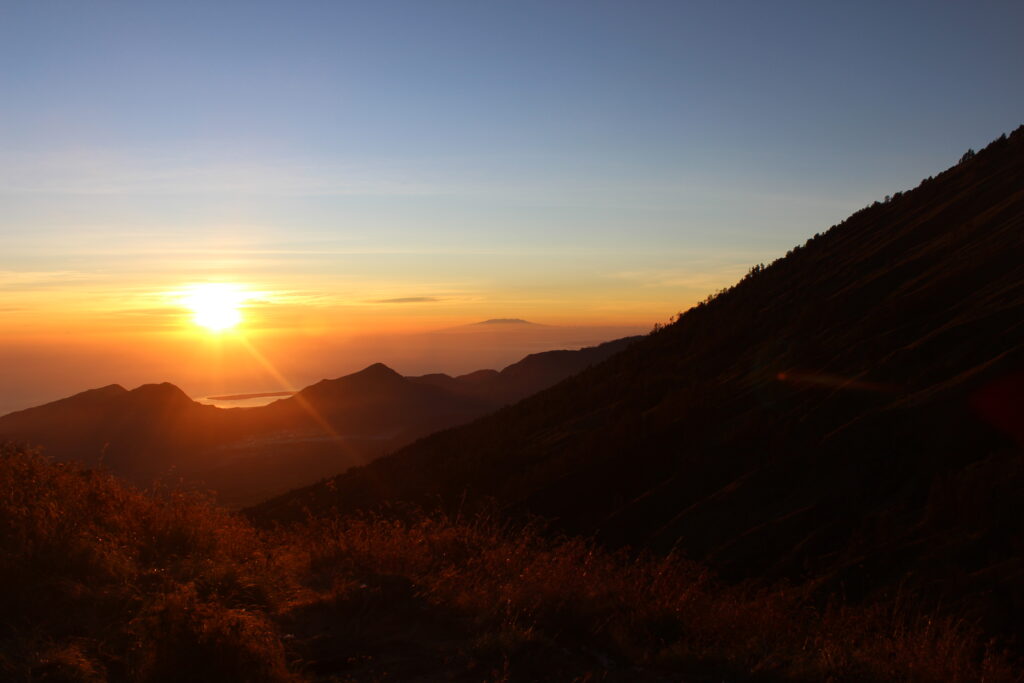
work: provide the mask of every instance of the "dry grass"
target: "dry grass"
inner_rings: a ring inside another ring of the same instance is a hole
[[[146,495],[128,488],[109,475],[84,470],[7,448],[0,456],[0,632],[0,678],[11,680],[185,680],[214,680],[230,666],[230,678],[252,680],[290,680],[281,644],[269,615],[286,588],[288,578],[270,571],[266,546],[249,524],[202,501],[177,493]]]
[[[281,532],[280,544],[292,558],[302,558],[299,573],[308,577],[348,576],[405,576],[429,604],[471,616],[480,642],[514,656],[526,644],[544,645],[548,655],[562,647],[585,653],[596,673],[600,669],[722,676],[767,680],[846,681],[1020,681],[1024,678],[1003,653],[984,648],[976,632],[953,619],[920,614],[907,605],[857,606],[837,604],[818,610],[797,590],[723,586],[701,567],[682,559],[609,553],[582,539],[551,539],[535,527],[510,528],[486,518],[460,522],[438,517],[409,521],[367,517],[313,522]]]
[[[1018,682],[1024,680],[1007,655],[987,646],[971,628],[954,620],[918,614],[908,605],[814,607],[798,590],[722,586],[699,566],[680,559],[609,553],[582,539],[553,538],[536,526],[509,527],[491,518],[463,520],[413,514],[335,519],[264,532],[198,498],[171,492],[139,494],[110,477],[7,448],[0,457],[0,674],[4,680],[135,681],[438,680],[685,680]]]

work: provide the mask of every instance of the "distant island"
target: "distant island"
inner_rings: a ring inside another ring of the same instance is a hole
[[[291,391],[280,391],[278,392],[267,392],[259,393],[241,394],[218,396],[211,396],[207,397],[208,400],[227,401],[243,400],[270,397],[290,396],[297,392]]]

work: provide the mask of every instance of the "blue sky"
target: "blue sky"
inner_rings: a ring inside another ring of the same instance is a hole
[[[1005,3],[391,2],[6,2],[0,6],[0,302],[10,329],[28,330],[38,321],[20,314],[53,304],[57,290],[77,316],[153,305],[160,292],[190,281],[234,280],[280,294],[281,303],[337,309],[369,326],[394,316],[443,321],[508,316],[567,321],[646,323],[664,319],[741,275],[751,263],[769,260],[883,195],[912,186],[1024,121],[1024,3]],[[397,307],[366,302],[418,296],[436,300]]]

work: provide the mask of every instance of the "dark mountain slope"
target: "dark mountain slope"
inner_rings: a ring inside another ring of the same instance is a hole
[[[1005,626],[1024,605],[1024,465],[1021,450],[1024,337],[1024,128],[886,204],[870,206],[721,293],[614,357],[538,395],[466,426],[433,435],[405,449],[326,483],[268,502],[252,512],[259,519],[287,519],[310,511],[350,510],[396,500],[437,501],[455,507],[494,497],[509,510],[524,510],[554,518],[568,531],[598,534],[608,542],[674,547],[710,562],[727,576],[785,576],[842,588],[852,596],[909,583],[950,603],[968,594],[984,617]]]

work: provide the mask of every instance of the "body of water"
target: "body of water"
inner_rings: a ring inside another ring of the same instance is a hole
[[[201,397],[193,399],[197,402],[206,405],[211,405],[222,408],[255,407],[263,406],[288,397],[288,396],[276,395],[278,396],[258,396],[246,398],[229,399],[210,397]]]

